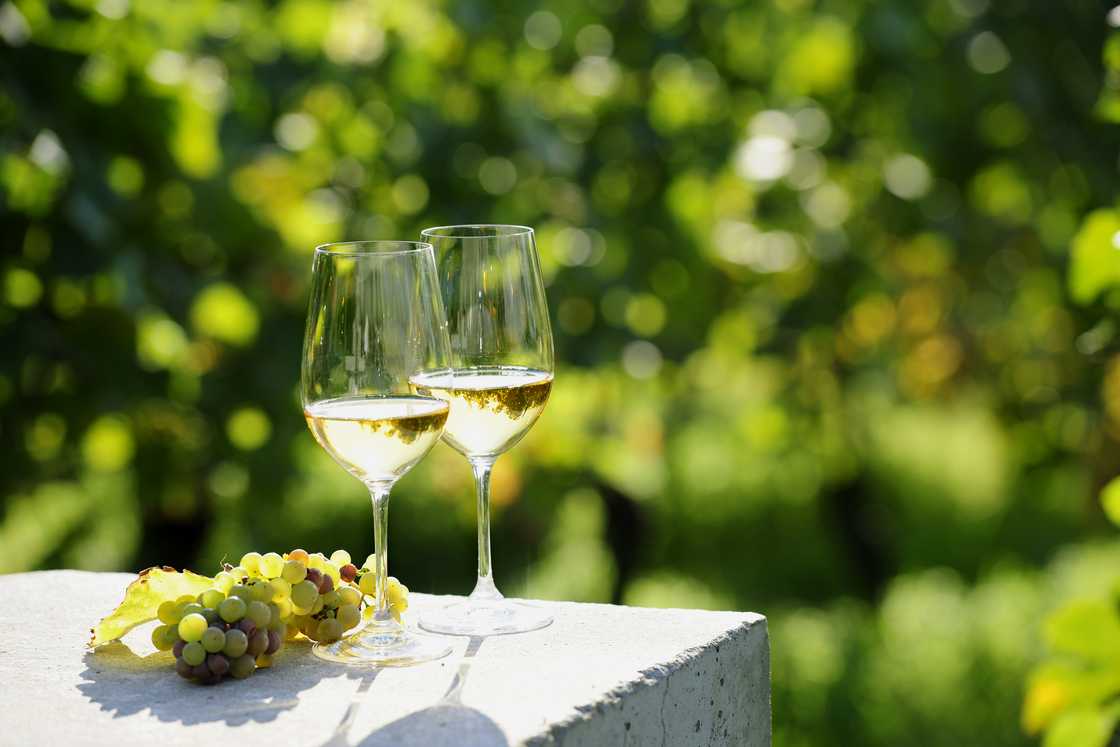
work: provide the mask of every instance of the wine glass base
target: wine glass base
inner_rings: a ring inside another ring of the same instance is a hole
[[[390,634],[381,634],[363,631],[331,643],[316,643],[311,650],[319,658],[340,664],[382,667],[404,667],[436,660],[447,656],[453,648],[444,641],[424,635],[416,635],[403,631]]]
[[[419,619],[419,626],[426,631],[449,635],[472,636],[485,636],[524,633],[544,628],[553,622],[552,616],[544,610],[534,606],[502,599],[492,600],[474,600],[468,599],[425,614]]]

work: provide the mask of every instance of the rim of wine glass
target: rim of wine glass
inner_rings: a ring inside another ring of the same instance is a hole
[[[393,256],[426,251],[434,249],[432,243],[407,240],[358,240],[355,241],[332,242],[320,245],[315,248],[315,253],[345,256]],[[387,250],[372,248],[386,245],[404,245],[410,248]]]
[[[426,238],[468,239],[473,238],[506,238],[534,234],[534,229],[527,226],[512,224],[454,224],[452,225],[438,226],[426,228],[421,231],[421,235]],[[453,231],[458,229],[496,229],[500,230],[491,236],[465,235],[459,235],[451,233],[443,233],[447,231]]]

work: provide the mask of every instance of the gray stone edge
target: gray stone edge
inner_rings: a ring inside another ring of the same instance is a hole
[[[764,641],[768,641],[768,621],[765,616],[755,613],[734,613],[742,616],[741,622],[706,642],[685,649],[667,664],[660,664],[640,670],[638,677],[609,690],[594,701],[576,707],[574,714],[545,726],[540,732],[525,739],[523,743],[527,747],[541,747],[561,744],[568,732],[583,726],[606,708],[618,705],[644,688],[653,688],[666,683],[671,676],[695,661],[713,647],[717,647],[740,636],[748,637],[760,627]],[[725,615],[730,613],[689,609],[665,608],[634,608],[702,614],[706,612]]]

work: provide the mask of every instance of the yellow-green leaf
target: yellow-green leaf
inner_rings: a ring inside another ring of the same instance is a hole
[[[1074,300],[1082,304],[1090,303],[1101,293],[1120,284],[1120,216],[1113,210],[1102,209],[1089,213],[1073,241],[1069,278],[1069,287]]]
[[[1120,618],[1114,605],[1103,599],[1086,599],[1072,602],[1050,616],[1046,622],[1044,631],[1047,642],[1054,651],[1082,657],[1090,661],[1120,661]]]
[[[1110,481],[1102,490],[1100,498],[1102,506],[1107,516],[1115,525],[1120,526],[1120,476]]]
[[[213,585],[213,579],[188,571],[179,572],[169,567],[153,567],[140,572],[137,578],[127,587],[124,600],[110,615],[101,620],[91,632],[92,636],[88,646],[93,648],[118,639],[138,625],[156,618],[159,605],[164,601],[173,600],[183,595],[197,595]]]
[[[1109,741],[1117,722],[1117,713],[1111,709],[1084,708],[1068,711],[1057,719],[1047,733],[1043,743],[1044,747],[1104,747]]]

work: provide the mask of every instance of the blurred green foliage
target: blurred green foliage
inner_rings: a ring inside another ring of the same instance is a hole
[[[1031,674],[1023,708],[1022,720],[1024,729],[1031,733],[1045,732],[1044,746],[1049,747],[1105,747],[1115,741],[1120,713],[1116,700],[1120,692],[1120,573],[1114,563],[1110,583],[1102,586],[1092,595],[1073,598],[1050,614],[1043,630],[1050,658],[1035,667]],[[1115,525],[1120,526],[1120,478],[1114,478],[1104,489],[1101,498],[1106,513]]]
[[[1040,619],[1066,600],[1104,595],[1120,557],[1093,493],[1117,471],[1120,430],[1120,216],[1114,203],[1120,112],[1120,46],[1098,5],[977,0],[593,0],[514,5],[353,0],[5,0],[0,6],[0,334],[1,572],[58,566],[116,570],[165,563],[204,570],[250,549],[372,549],[363,488],[328,460],[306,432],[295,396],[311,247],[338,238],[414,238],[425,224],[515,221],[537,227],[561,361],[551,404],[527,440],[499,462],[494,477],[496,565],[505,591],[527,595],[659,605],[752,608],[771,616],[775,734],[778,744],[1026,744],[1019,716],[1026,674],[1044,647]],[[393,569],[415,589],[464,592],[472,582],[474,521],[469,469],[458,455],[441,446],[399,485],[393,507]]]

